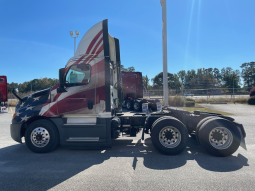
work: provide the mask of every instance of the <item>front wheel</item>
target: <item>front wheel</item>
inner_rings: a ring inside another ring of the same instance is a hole
[[[186,147],[188,140],[188,132],[185,126],[178,120],[172,117],[162,117],[155,121],[152,126],[152,131],[151,136],[152,142],[156,149],[163,154],[170,155],[176,155],[182,152]]]
[[[31,123],[26,130],[25,135],[25,141],[28,148],[32,151],[36,153],[44,153],[49,152],[56,148],[56,145],[57,147],[59,141],[59,137],[58,132],[56,128],[50,121],[46,120],[42,119],[44,120],[38,120]]]

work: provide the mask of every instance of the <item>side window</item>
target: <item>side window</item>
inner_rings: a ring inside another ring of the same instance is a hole
[[[0,82],[4,82],[4,78],[0,78]]]
[[[91,69],[90,65],[83,63],[80,64],[71,66],[71,67],[68,72],[66,76],[66,83],[65,81],[66,86],[70,86],[85,85],[89,83],[90,81],[90,77]]]

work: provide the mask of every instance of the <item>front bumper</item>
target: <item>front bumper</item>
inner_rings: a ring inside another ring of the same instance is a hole
[[[13,140],[17,142],[22,143],[21,138],[21,131],[22,123],[13,123],[15,124],[11,124],[10,127],[10,133]]]

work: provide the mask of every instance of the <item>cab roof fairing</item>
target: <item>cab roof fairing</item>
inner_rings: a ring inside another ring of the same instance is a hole
[[[70,58],[65,67],[67,71],[70,66],[82,63],[88,63],[88,64],[95,58],[104,58],[104,54],[103,37],[103,21],[100,21],[89,29],[84,35],[82,38],[79,43],[76,51],[74,57]]]
[[[98,62],[104,59],[104,45],[103,34],[104,28],[103,22],[108,20],[107,19],[102,21],[101,21],[96,24],[89,29],[84,35],[79,43],[78,47],[74,56],[69,59],[65,67],[67,72],[68,68],[74,65],[82,63],[86,63],[92,65],[95,63],[95,62],[89,63],[94,59],[98,60],[96,62]],[[115,38],[113,37],[108,33],[109,50],[109,54],[110,60],[114,63],[116,63],[116,55]],[[107,26],[107,32],[108,30],[108,24]]]

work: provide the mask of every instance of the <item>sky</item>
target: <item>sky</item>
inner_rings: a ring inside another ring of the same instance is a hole
[[[162,56],[162,8],[159,0],[71,0],[45,0],[41,1],[29,0],[0,0],[0,75],[6,75],[9,82],[21,83],[38,78],[58,78],[58,68],[63,68],[74,52],[74,39],[69,35],[69,31],[79,30],[80,35],[77,39],[77,44],[88,29],[98,22],[108,18],[109,33],[120,40],[120,47],[121,63],[126,68],[134,66],[136,70],[151,78],[163,71]],[[167,0],[167,40],[168,72],[175,73],[181,70],[187,70],[201,68],[215,68],[231,67],[235,69],[240,69],[241,63],[255,61],[255,17],[254,12],[255,0]]]

